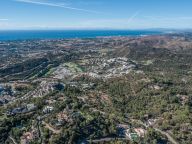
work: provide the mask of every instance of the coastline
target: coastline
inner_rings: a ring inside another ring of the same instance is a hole
[[[22,40],[32,40],[51,39],[66,39],[85,38],[89,38],[108,37],[113,37],[126,36],[124,37],[131,36],[142,36],[157,35],[165,33],[163,31],[159,31],[141,30],[10,30],[8,31],[0,31],[0,41]]]

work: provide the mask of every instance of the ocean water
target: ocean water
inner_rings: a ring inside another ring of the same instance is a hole
[[[132,36],[151,35],[155,35],[163,33],[160,31],[156,31],[138,30],[16,30],[12,31],[10,30],[8,31],[0,31],[0,41],[15,40],[24,40],[43,39],[61,39],[68,38],[66,39],[73,38],[91,38],[109,36]]]

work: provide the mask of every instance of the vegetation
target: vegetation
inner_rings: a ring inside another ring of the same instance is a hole
[[[117,144],[124,143],[167,144],[172,143],[168,135],[175,141],[182,144],[190,144],[192,140],[192,117],[191,113],[192,107],[192,60],[191,35],[187,34],[171,35],[148,37],[134,38],[108,38],[82,39],[83,46],[76,40],[68,40],[32,41],[20,43],[15,41],[15,47],[21,47],[21,55],[25,55],[25,58],[18,57],[13,59],[17,61],[7,66],[4,60],[4,67],[0,68],[0,94],[2,102],[0,109],[0,143],[12,143],[13,140],[20,143],[25,134],[35,133],[29,141],[31,143],[80,143],[85,142],[92,143],[96,142]],[[41,54],[42,50],[46,51],[43,55],[32,58],[26,51],[25,45],[29,46],[29,42],[32,48],[34,43],[39,45],[30,52],[34,54]],[[137,133],[138,139],[134,140],[129,137],[129,133]],[[144,136],[140,136],[135,129],[138,128],[144,130]],[[64,48],[65,44],[72,46]],[[119,42],[114,44],[114,40]],[[3,101],[5,97],[7,102]],[[6,56],[10,57],[11,53]]]

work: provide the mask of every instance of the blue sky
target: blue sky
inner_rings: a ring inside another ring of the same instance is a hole
[[[188,28],[192,28],[192,0],[0,0],[0,29],[67,29],[136,29],[159,28],[176,28],[181,29]]]

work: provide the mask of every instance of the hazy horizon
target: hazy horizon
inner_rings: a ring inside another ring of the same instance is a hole
[[[0,29],[0,31],[185,31],[183,32],[188,31],[192,31],[192,28],[142,28],[132,29],[128,29],[112,28],[22,28],[18,29]]]

